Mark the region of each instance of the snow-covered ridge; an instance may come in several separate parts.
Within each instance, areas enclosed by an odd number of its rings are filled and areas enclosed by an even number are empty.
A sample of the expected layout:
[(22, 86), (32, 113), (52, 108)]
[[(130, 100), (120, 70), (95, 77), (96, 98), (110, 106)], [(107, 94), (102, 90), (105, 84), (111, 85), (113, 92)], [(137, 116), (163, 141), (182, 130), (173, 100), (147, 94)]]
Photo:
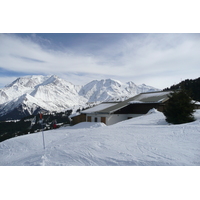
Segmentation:
[(99, 102), (108, 101), (117, 101), (124, 100), (128, 98), (136, 95), (142, 92), (158, 91), (159, 90), (150, 86), (142, 85), (138, 86), (132, 82), (122, 83), (119, 81), (114, 80), (110, 79), (104, 79), (99, 81), (95, 80), (83, 86), (79, 92), (79, 95), (83, 96), (88, 99), (89, 102), (94, 102), (101, 101)]
[[(95, 102), (116, 101), (120, 101), (136, 95), (142, 92), (156, 91), (159, 90), (150, 86), (142, 85), (138, 86), (132, 82), (122, 83), (119, 81), (111, 79), (96, 80), (92, 81), (87, 84), (82, 86), (76, 85), (72, 83), (58, 77), (54, 75), (50, 76), (35, 75), (33, 76), (27, 76), (18, 78), (10, 84), (0, 90), (0, 118), (6, 115), (15, 109), (18, 109), (15, 113), (22, 109), (22, 113), (24, 108), (28, 109), (28, 113), (33, 114), (38, 108), (52, 112), (53, 111), (61, 112), (65, 110), (74, 106), (84, 106), (88, 103)], [(25, 97), (27, 100), (23, 101)]]

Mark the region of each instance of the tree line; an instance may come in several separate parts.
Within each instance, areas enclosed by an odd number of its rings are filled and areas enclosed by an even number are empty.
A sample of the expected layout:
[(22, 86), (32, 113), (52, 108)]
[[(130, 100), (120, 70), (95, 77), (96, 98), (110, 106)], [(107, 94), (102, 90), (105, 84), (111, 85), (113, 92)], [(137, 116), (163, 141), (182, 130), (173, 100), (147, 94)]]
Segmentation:
[(196, 79), (187, 79), (175, 85), (170, 86), (172, 87), (166, 88), (164, 90), (164, 91), (171, 90), (184, 90), (193, 100), (200, 101), (200, 77)]
[(45, 114), (41, 117), (43, 118), (42, 126), (40, 122), (40, 118), (39, 114), (35, 115), (30, 115), (21, 119), (22, 120), (5, 121), (1, 121), (0, 124), (0, 142), (10, 138), (15, 137), (22, 135), (34, 133), (43, 130), (41, 129), (45, 130), (43, 131), (52, 129), (56, 126), (53, 126), (56, 121), (57, 127), (56, 125), (57, 128), (62, 125), (70, 125), (70, 121), (69, 116), (72, 112), (72, 110), (67, 110), (66, 112), (54, 113), (49, 114)]

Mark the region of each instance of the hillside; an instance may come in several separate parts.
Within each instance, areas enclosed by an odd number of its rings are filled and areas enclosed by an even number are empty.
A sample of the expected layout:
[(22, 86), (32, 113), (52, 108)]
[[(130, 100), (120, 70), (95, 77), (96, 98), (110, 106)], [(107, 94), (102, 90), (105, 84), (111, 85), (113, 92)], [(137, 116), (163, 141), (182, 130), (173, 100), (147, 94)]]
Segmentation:
[(196, 79), (187, 79), (183, 81), (182, 81), (179, 83), (168, 88), (163, 89), (165, 90), (173, 90), (182, 89), (186, 91), (193, 100), (200, 101), (200, 77)]
[(30, 115), (27, 117), (22, 118), (21, 120), (17, 120), (5, 121), (0, 122), (0, 142), (1, 142), (10, 138), (16, 137), (22, 135), (38, 132), (42, 130), (46, 131), (54, 128), (52, 123), (56, 121), (57, 127), (63, 126), (67, 124), (68, 126), (70, 123), (70, 119), (67, 117), (71, 114), (72, 110), (69, 110), (64, 113), (63, 112), (59, 113), (51, 113), (44, 115), (43, 116), (43, 123), (41, 127), (40, 119), (40, 115)]
[(143, 116), (124, 121), (114, 125), (109, 126), (99, 123), (82, 123), (72, 127), (67, 127), (44, 132), (45, 142), (45, 150), (43, 149), (42, 132), (16, 137), (0, 143), (0, 166), (39, 166), (43, 165), (48, 166), (58, 166), (62, 165), (67, 166), (127, 166), (200, 166), (200, 110), (195, 112), (196, 121), (191, 123), (179, 125), (170, 125), (166, 123), (164, 115), (162, 113), (152, 110), (153, 111)]

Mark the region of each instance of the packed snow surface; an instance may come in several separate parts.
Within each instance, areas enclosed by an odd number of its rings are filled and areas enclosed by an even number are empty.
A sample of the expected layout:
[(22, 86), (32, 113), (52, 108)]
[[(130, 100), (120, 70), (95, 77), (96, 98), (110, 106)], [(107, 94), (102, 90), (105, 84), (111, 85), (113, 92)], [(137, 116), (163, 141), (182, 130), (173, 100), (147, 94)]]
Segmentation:
[(124, 166), (174, 166), (200, 166), (200, 110), (195, 112), (196, 121), (180, 125), (171, 125), (166, 122), (163, 113), (157, 111), (153, 109), (148, 114), (109, 126), (101, 123), (80, 123), (73, 127), (65, 127), (58, 129), (44, 132), (45, 142), (45, 150), (43, 149), (42, 132), (16, 137), (0, 143), (0, 166), (32, 166), (39, 165), (57, 166), (61, 165), (70, 166), (113, 166), (117, 165)]

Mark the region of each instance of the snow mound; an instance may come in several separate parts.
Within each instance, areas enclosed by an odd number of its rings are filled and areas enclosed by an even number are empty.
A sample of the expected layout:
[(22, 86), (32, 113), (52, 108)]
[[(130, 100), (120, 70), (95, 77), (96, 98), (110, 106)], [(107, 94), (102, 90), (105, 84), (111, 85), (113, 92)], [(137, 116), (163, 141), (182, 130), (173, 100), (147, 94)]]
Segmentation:
[(157, 109), (153, 108), (149, 110), (147, 114), (149, 114), (158, 113), (159, 111)]
[(155, 109), (151, 109), (147, 114), (137, 117), (127, 120), (123, 121), (113, 125), (112, 126), (143, 126), (148, 126), (163, 125), (168, 125), (168, 124), (165, 119), (165, 117), (163, 113), (158, 111)]
[(96, 128), (103, 127), (107, 126), (103, 123), (97, 122), (83, 122), (79, 123), (71, 127), (68, 128), (76, 129), (89, 128)]

